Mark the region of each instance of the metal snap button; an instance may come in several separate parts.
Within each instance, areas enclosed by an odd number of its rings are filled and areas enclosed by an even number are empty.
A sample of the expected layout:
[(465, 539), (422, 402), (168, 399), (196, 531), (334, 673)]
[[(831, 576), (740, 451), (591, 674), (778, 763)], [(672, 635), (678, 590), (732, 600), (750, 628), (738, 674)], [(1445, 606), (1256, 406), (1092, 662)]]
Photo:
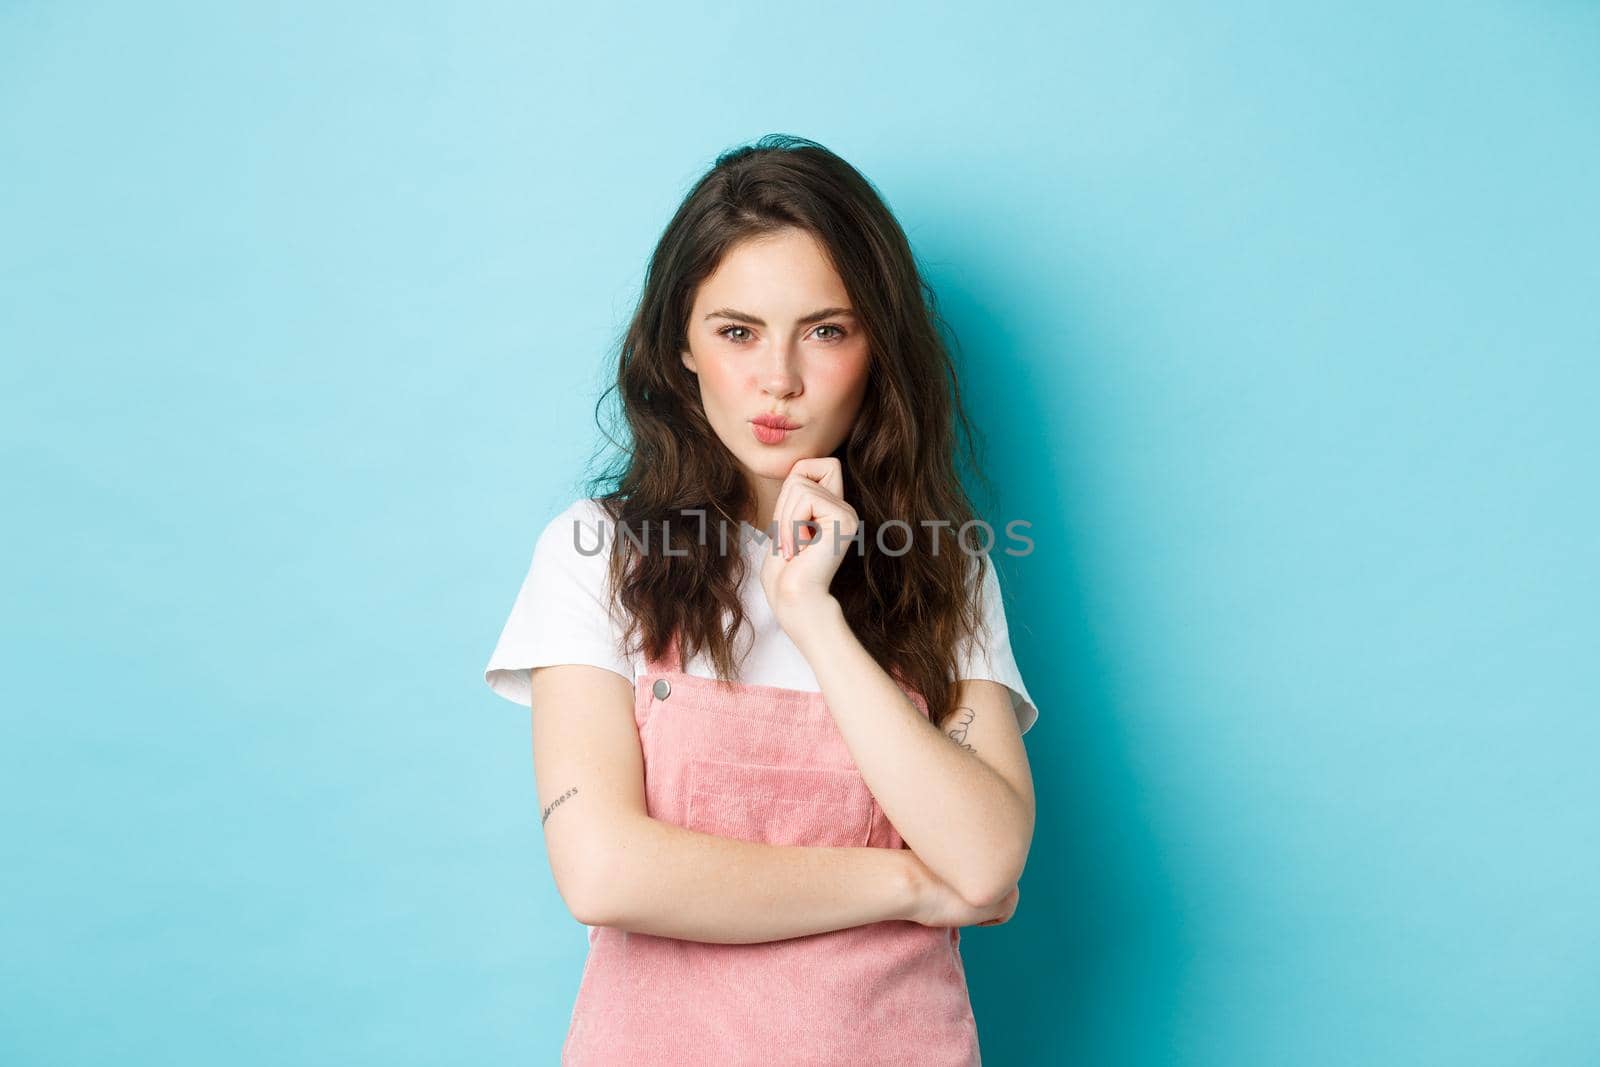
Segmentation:
[(653, 690), (654, 696), (658, 699), (665, 699), (670, 695), (671, 689), (670, 683), (664, 678), (657, 679), (653, 686)]

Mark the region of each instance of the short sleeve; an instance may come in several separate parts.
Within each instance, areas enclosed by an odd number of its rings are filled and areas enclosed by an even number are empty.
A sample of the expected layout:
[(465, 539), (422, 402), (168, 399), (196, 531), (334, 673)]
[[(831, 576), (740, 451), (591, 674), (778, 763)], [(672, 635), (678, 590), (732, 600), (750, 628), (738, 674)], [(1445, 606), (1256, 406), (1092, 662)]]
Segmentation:
[[(1023, 680), (1010, 643), (1008, 625), (996, 567), (992, 559), (983, 560), (983, 575), (980, 598), (980, 633), (966, 637), (957, 649), (958, 680), (981, 679), (997, 681), (1009, 688), (1020, 731), (1025, 734), (1037, 719), (1039, 713)], [(974, 556), (974, 571), (978, 561)]]
[(608, 518), (596, 500), (584, 499), (574, 503), (547, 524), (536, 541), (529, 567), (484, 673), (485, 681), (496, 694), (525, 707), (531, 706), (531, 668), (557, 664), (588, 664), (611, 670), (633, 683), (632, 661), (622, 648), (621, 633), (609, 609), (607, 568), (609, 560)]

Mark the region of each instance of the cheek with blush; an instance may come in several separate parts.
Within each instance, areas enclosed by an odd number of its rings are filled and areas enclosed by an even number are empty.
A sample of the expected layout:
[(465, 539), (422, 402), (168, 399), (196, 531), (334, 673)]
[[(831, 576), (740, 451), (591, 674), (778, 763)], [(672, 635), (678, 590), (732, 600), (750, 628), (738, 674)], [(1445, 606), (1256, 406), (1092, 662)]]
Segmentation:
[(812, 367), (808, 374), (810, 385), (816, 394), (825, 395), (831, 399), (845, 399), (865, 377), (865, 361), (841, 359)]
[(867, 365), (864, 355), (861, 359), (845, 360), (815, 368), (811, 376), (813, 395), (818, 400), (825, 400), (827, 409), (825, 417), (830, 421), (850, 421), (864, 393), (867, 376)]
[(703, 400), (709, 410), (725, 411), (735, 406), (740, 387), (733, 373), (723, 361), (712, 359), (700, 361), (699, 382)]

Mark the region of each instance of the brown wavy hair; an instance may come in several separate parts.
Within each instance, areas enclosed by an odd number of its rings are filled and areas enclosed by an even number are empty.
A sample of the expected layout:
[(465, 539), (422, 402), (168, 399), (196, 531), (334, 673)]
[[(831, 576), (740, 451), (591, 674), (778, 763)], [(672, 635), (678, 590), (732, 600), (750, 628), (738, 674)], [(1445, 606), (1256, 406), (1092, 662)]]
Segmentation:
[[(690, 511), (700, 509), (711, 528), (724, 521), (736, 533), (755, 503), (739, 464), (708, 423), (695, 377), (681, 362), (695, 292), (735, 244), (793, 226), (808, 231), (827, 249), (867, 336), (869, 368), (866, 395), (848, 438), (831, 454), (842, 463), (845, 495), (862, 520), (861, 551), (847, 550), (830, 587), (859, 641), (899, 684), (921, 693), (937, 726), (954, 710), (957, 640), (980, 624), (978, 596), (986, 555), (962, 551), (956, 535), (975, 514), (958, 472), (958, 445), (971, 473), (987, 489), (944, 334), (949, 332), (902, 229), (871, 183), (846, 161), (813, 140), (773, 133), (724, 152), (692, 187), (663, 232), (649, 261), (639, 301), (621, 340), (615, 383), (600, 397), (596, 418), (614, 389), (619, 397), (624, 434), (602, 430), (619, 457), (586, 486), (614, 524), (608, 570), (613, 606), (630, 647), (659, 658), (676, 631), (684, 660), (704, 650), (725, 683), (738, 675), (733, 646), (745, 622), (738, 591), (747, 567), (742, 551), (726, 551)], [(909, 523), (917, 538), (910, 550), (896, 556), (909, 536), (903, 526), (883, 533), (891, 554), (879, 549), (878, 527), (893, 518)], [(665, 528), (672, 552), (640, 549), (640, 540), (657, 545)]]

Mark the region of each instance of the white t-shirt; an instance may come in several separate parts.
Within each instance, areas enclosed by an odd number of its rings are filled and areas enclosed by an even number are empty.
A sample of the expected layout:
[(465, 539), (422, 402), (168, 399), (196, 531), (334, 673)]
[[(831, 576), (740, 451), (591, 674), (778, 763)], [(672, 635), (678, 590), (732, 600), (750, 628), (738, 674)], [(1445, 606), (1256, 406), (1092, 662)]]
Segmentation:
[[(608, 610), (608, 558), (613, 522), (598, 501), (581, 497), (548, 523), (537, 539), (530, 566), (485, 671), (485, 681), (498, 695), (528, 708), (531, 702), (530, 669), (557, 664), (588, 664), (612, 670), (632, 683), (646, 670), (645, 658), (627, 652), (621, 631)], [(748, 623), (735, 646), (735, 660), (745, 648), (752, 628), (755, 635), (736, 682), (819, 692), (821, 688), (809, 663), (775, 619), (760, 584), (761, 555), (768, 549), (753, 525), (741, 523), (740, 548), (750, 560), (740, 594)], [(1038, 716), (1014, 658), (996, 572), (991, 559), (985, 571), (982, 599), (988, 634), (969, 635), (958, 650), (958, 679), (990, 679), (1009, 687), (1020, 730), (1026, 733)], [(683, 668), (686, 674), (712, 678), (716, 676), (707, 656), (695, 654)], [(727, 543), (732, 551), (734, 539), (730, 530)]]

